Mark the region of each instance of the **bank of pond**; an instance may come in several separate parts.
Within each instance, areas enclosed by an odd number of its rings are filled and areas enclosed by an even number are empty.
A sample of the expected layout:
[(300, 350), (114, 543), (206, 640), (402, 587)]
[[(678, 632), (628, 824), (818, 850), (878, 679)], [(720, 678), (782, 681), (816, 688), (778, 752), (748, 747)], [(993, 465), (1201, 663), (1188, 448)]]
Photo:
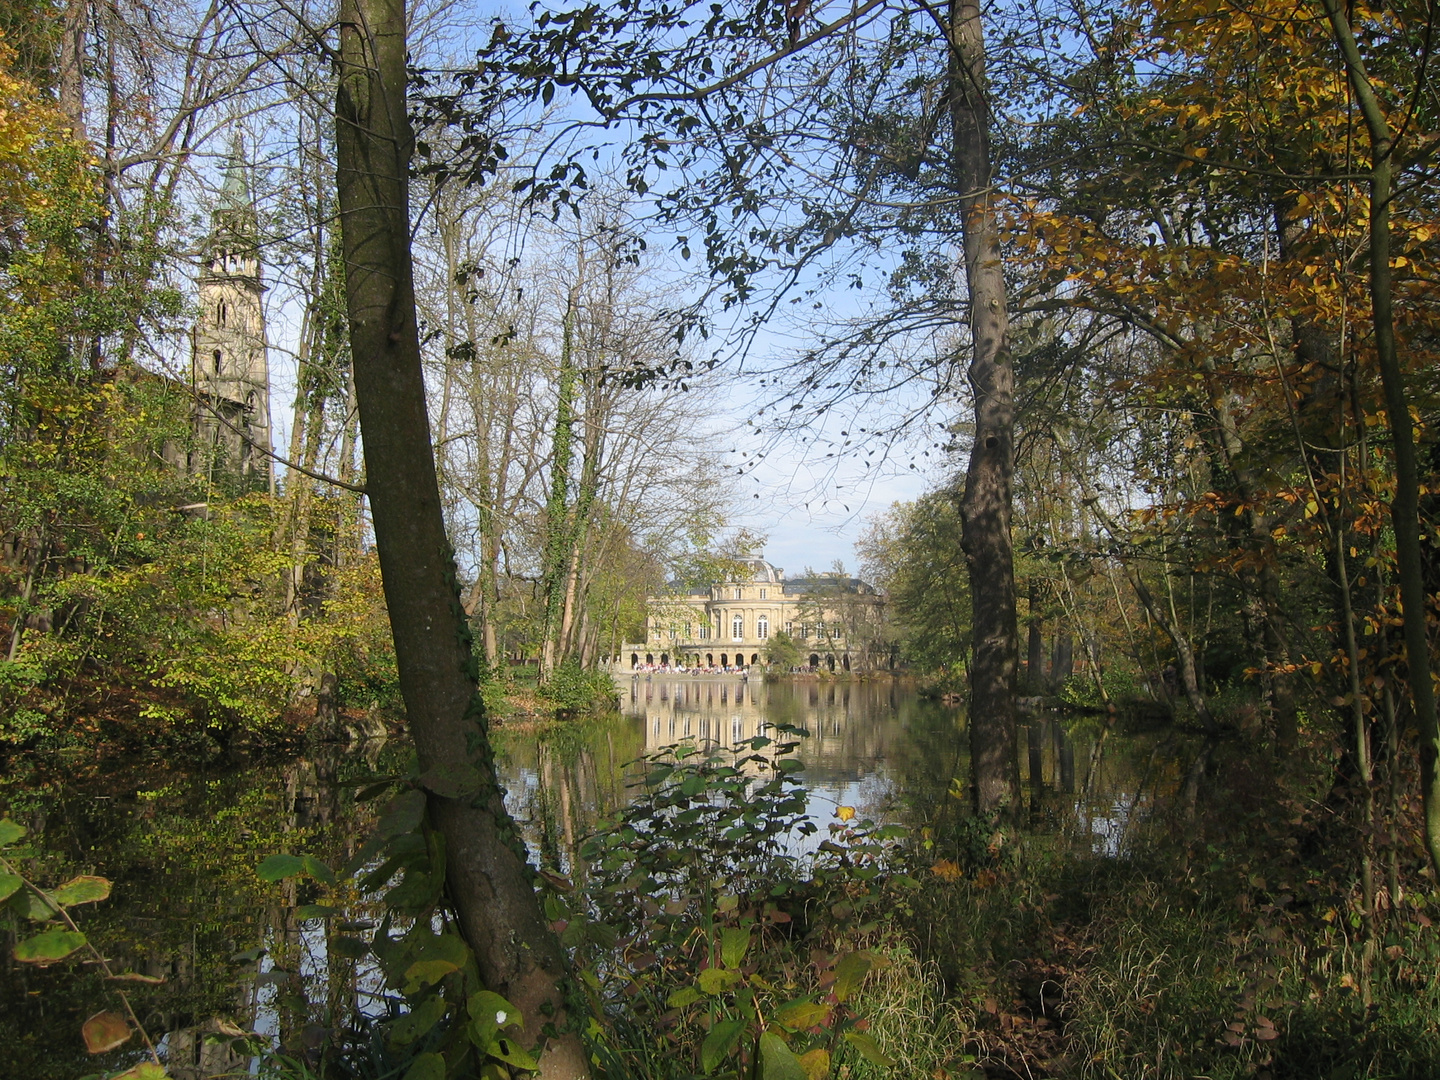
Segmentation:
[[(1352, 800), (1332, 789), (1329, 750), (1320, 732), (1284, 756), (1238, 736), (1213, 742), (1152, 714), (1035, 713), (1020, 722), (1022, 802), (1008, 828), (970, 816), (964, 709), (920, 694), (905, 678), (768, 680), (657, 674), (619, 681), (619, 711), (557, 723), (499, 723), (494, 732), (501, 780), (540, 877), (547, 913), (582, 973), (598, 1075), (652, 1078), (750, 1075), (761, 1035), (775, 1035), (808, 1077), (1417, 1077), (1440, 1076), (1440, 966), (1435, 887), (1409, 834), (1370, 838), (1377, 886), (1366, 905)], [(393, 735), (240, 764), (114, 763), (88, 774), (39, 762), (0, 781), (0, 815), (25, 832), (0, 850), (13, 871), (47, 889), (90, 876), (111, 882), (107, 898), (66, 909), (91, 946), (49, 966), (18, 961), (12, 950), (56, 918), (16, 891), (5, 904), (6, 966), (0, 985), (0, 1076), (64, 1080), (127, 1070), (148, 1056), (140, 1037), (89, 1055), (81, 1027), (99, 1014), (133, 1012), (175, 1080), (231, 1076), (403, 1078), (425, 1054), (443, 1051), (453, 1011), (416, 1023), (423, 990), (396, 975), (375, 937), (444, 931), (443, 908), (397, 916), (388, 874), (371, 860), (354, 876), (256, 871), (282, 853), (338, 870), (354, 860), (404, 784), (367, 799), (376, 780), (406, 775), (410, 748)], [(490, 1061), (485, 1076), (524, 1075), (523, 1063)]]

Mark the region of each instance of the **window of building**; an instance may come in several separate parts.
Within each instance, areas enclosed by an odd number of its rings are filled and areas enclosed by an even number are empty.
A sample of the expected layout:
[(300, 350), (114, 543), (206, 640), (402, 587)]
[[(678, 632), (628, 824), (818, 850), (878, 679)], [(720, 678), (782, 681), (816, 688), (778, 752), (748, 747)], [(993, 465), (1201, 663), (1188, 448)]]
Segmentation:
[(212, 354), (213, 364), (213, 370), (216, 375), (222, 374), (223, 363), (222, 352), (220, 349), (215, 349)]
[(684, 625), (684, 631), (685, 637), (688, 641), (692, 636), (692, 624), (688, 622)]
[(817, 624), (816, 629), (816, 637), (820, 640), (824, 640), (826, 636), (825, 624), (822, 622)]
[(709, 640), (710, 636), (710, 627), (708, 622), (703, 624), (699, 628), (699, 636), (701, 640)]
[(669, 636), (672, 641), (677, 639), (677, 631), (674, 629), (669, 629)]
[(743, 617), (737, 614), (732, 619), (732, 639), (740, 642), (743, 638)]
[(737, 600), (742, 599), (742, 588), (738, 586), (733, 589), (733, 598)]
[(793, 636), (793, 621), (786, 621), (785, 626), (785, 633), (789, 636)]
[(801, 640), (808, 640), (810, 633), (810, 624), (802, 624), (800, 631), (800, 636)]
[(769, 622), (767, 617), (762, 615), (757, 622), (757, 637), (762, 640), (768, 639), (769, 633)]
[(765, 588), (761, 588), (759, 591), (759, 599), (764, 600), (768, 598), (768, 590)]

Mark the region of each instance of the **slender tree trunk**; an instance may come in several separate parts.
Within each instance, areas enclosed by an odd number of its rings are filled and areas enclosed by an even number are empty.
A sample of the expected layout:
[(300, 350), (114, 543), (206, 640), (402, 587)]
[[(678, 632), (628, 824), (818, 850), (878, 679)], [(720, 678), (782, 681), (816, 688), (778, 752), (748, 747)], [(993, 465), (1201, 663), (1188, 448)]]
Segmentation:
[(1377, 359), (1384, 391), (1395, 462), (1395, 492), (1390, 509), (1394, 531), (1408, 677), (1418, 726), (1425, 842), (1434, 870), (1440, 875), (1440, 725), (1437, 720), (1427, 629), (1428, 605), (1424, 582), (1420, 535), (1418, 470), (1412, 422), (1394, 334), (1389, 208), (1392, 195), (1392, 134), (1374, 91), (1341, 0), (1322, 0), (1367, 129), (1371, 152), (1369, 222), (1369, 284)]
[(341, 0), (337, 122), (337, 172), (352, 353), (373, 522), (403, 697), (422, 775), (469, 761), (481, 776), (481, 793), (456, 799), (429, 792), (429, 814), (447, 842), (447, 892), (488, 987), (510, 999), (523, 1014), (525, 1039), (538, 1043), (539, 1075), (547, 1080), (576, 1080), (589, 1075), (588, 1062), (573, 1020), (567, 1018), (565, 956), (539, 910), (522, 841), (506, 811), (498, 784), (444, 522), (429, 429), (414, 298), (407, 174), (413, 142), (406, 111), (406, 12), (404, 0)]
[(540, 682), (547, 680), (559, 662), (560, 635), (569, 577), (571, 523), (568, 499), (573, 447), (574, 397), (578, 377), (572, 362), (572, 328), (573, 308), (568, 308), (565, 315), (552, 454), (550, 491), (546, 507), (547, 542), (544, 575), (545, 615), (541, 647)]
[(969, 376), (975, 411), (975, 434), (961, 506), (964, 551), (971, 581), (974, 640), (969, 724), (975, 809), (989, 816), (1009, 807), (1019, 811), (1021, 795), (1016, 744), (1014, 692), (1019, 657), (1011, 525), (1014, 458), (1013, 368), (1008, 335), (1007, 301), (992, 196), (983, 30), (977, 0), (953, 0), (949, 18), (949, 104), (953, 138), (953, 169), (958, 190), (972, 342)]
[(1032, 578), (1029, 587), (1029, 615), (1027, 645), (1027, 688), (1030, 694), (1043, 694), (1045, 684), (1043, 633), (1043, 616), (1040, 611), (1039, 592), (1038, 582)]
[(91, 15), (90, 0), (68, 0), (63, 21), (58, 70), (58, 100), (60, 108), (70, 122), (73, 138), (83, 144), (87, 139), (84, 106), (84, 64), (87, 32)]

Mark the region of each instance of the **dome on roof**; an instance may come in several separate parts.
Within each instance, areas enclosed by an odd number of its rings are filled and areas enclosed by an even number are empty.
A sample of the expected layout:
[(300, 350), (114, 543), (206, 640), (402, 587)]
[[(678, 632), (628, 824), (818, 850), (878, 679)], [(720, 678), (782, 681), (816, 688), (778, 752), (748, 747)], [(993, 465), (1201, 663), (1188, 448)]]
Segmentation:
[(783, 570), (773, 565), (763, 558), (755, 557), (745, 557), (732, 560), (736, 563), (749, 568), (749, 577), (739, 573), (734, 580), (741, 581), (778, 584), (783, 583)]

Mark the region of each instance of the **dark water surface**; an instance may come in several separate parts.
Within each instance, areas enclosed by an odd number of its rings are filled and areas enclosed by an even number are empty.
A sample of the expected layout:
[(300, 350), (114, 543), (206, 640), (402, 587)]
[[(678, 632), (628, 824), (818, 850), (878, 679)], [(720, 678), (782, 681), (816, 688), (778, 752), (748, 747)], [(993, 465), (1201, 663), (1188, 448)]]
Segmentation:
[[(74, 909), (81, 928), (106, 956), (111, 968), (164, 979), (160, 985), (126, 984), (137, 1013), (169, 1058), (175, 1080), (196, 1080), (246, 1066), (203, 1041), (220, 1020), (275, 1036), (300, 1053), (358, 1013), (381, 1015), (388, 1005), (373, 968), (332, 956), (321, 920), (297, 921), (292, 907), (318, 898), (307, 882), (266, 885), (254, 873), (261, 859), (276, 852), (311, 853), (337, 867), (348, 860), (373, 828), (375, 807), (353, 801), (354, 777), (406, 771), (409, 748), (395, 743), (357, 748), (328, 747), (294, 760), (215, 770), (167, 769), (160, 765), (114, 767), (82, 778), (59, 771), (0, 780), (0, 811), (30, 829), (18, 859), (27, 877), (52, 887), (79, 874), (100, 874), (115, 883), (110, 900)], [(723, 747), (787, 723), (809, 731), (798, 747), (812, 816), (823, 826), (841, 805), (878, 819), (924, 824), (960, 809), (953, 780), (966, 774), (964, 719), (960, 709), (921, 699), (905, 680), (743, 682), (737, 679), (657, 675), (622, 681), (621, 715), (572, 724), (541, 737), (502, 729), (495, 732), (503, 782), (537, 861), (563, 872), (598, 815), (612, 813), (633, 796), (633, 760), (677, 742)], [(1064, 831), (1097, 850), (1118, 853), (1136, 813), (1180, 789), (1184, 762), (1169, 734), (1123, 736), (1083, 717), (1022, 725), (1021, 771), (1035, 825)], [(93, 1058), (86, 1054), (78, 1032), (86, 1017), (119, 1004), (95, 965), (67, 963), (40, 970), (11, 960), (15, 936), (7, 930), (0, 975), (0, 1077), (66, 1080), (138, 1060), (136, 1044)], [(374, 902), (356, 895), (346, 906), (350, 920), (378, 919)]]

